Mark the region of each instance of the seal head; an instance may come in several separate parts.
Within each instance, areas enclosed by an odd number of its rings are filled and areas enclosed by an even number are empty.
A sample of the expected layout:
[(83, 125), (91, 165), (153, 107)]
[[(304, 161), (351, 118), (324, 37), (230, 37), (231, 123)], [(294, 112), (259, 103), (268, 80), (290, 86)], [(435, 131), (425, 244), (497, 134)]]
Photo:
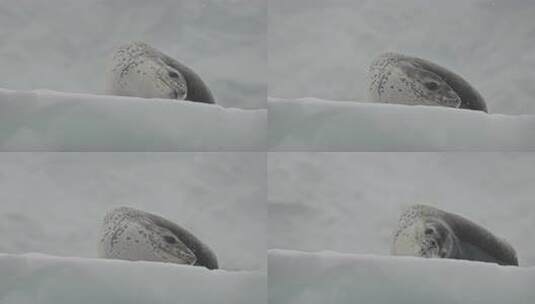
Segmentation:
[(204, 266), (209, 269), (217, 269), (218, 265), (216, 257), (211, 250), (188, 231), (160, 216), (128, 207), (120, 207), (109, 211), (105, 216), (102, 227), (100, 240), (98, 247), (99, 256), (105, 258), (130, 260), (135, 261), (140, 260)]
[(394, 53), (386, 53), (381, 55), (371, 64), (369, 72), (370, 84), (369, 90), (370, 100), (374, 102), (407, 104), (414, 105), (429, 105), (478, 110), (487, 112), (487, 108), (483, 98), (468, 82), (458, 75), (438, 65), (426, 60)]
[(445, 222), (439, 218), (434, 217), (432, 218), (415, 218), (409, 223), (403, 223), (404, 228), (397, 231), (394, 238), (393, 251), (393, 255), (403, 255), (418, 256), (430, 258), (445, 258), (458, 255), (458, 240)]
[(398, 228), (394, 234), (392, 248), (392, 255), (402, 255), (417, 256), (429, 258), (445, 258), (470, 260), (495, 263), (503, 265), (519, 265), (514, 249), (504, 240), (498, 238), (484, 228), (460, 216), (432, 207), (424, 205), (414, 205), (404, 211), (401, 215)]
[(213, 97), (210, 91), (206, 85), (196, 73), (188, 67), (145, 43), (141, 42), (134, 42), (122, 46), (117, 49), (113, 56), (108, 75), (107, 93), (116, 95), (141, 97), (146, 98), (162, 98), (169, 99), (186, 100), (205, 103), (214, 103)]

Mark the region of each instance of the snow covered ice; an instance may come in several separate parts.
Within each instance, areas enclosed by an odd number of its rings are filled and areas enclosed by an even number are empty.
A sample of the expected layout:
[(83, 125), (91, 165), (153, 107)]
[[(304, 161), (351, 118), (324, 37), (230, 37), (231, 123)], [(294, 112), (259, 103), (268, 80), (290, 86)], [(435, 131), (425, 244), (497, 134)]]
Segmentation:
[(269, 113), (268, 122), (269, 128), (268, 137), (268, 146), (271, 151), (448, 151), (535, 151), (535, 115), (516, 115), (488, 114), (478, 111), (454, 109), (434, 106), (416, 106), (332, 101), (309, 98), (288, 99), (270, 98), (268, 102)]
[(531, 304), (535, 298), (535, 291), (532, 286), (535, 281), (535, 267), (524, 268), (511, 266), (503, 266), (487, 263), (440, 259), (436, 260), (408, 257), (392, 257), (372, 255), (343, 254), (334, 252), (311, 253), (287, 250), (269, 250), (269, 303), (278, 304), (368, 303), (379, 304), (408, 304), (421, 303), (444, 304), (504, 304)]
[(241, 304), (266, 303), (266, 274), (258, 271), (240, 271), (208, 270), (204, 268), (151, 262), (130, 262), (115, 260), (57, 257), (38, 254), (12, 255), (0, 254), (0, 303), (5, 304), (67, 304), (78, 303), (82, 304), (107, 303), (114, 304), (151, 303), (172, 304), (181, 303), (204, 304), (220, 303), (227, 304)]
[(265, 151), (267, 110), (247, 110), (183, 101), (172, 101), (164, 99), (149, 99), (130, 97), (65, 93), (50, 91), (15, 91), (0, 89), (0, 151), (148, 151), (152, 152), (199, 151)]

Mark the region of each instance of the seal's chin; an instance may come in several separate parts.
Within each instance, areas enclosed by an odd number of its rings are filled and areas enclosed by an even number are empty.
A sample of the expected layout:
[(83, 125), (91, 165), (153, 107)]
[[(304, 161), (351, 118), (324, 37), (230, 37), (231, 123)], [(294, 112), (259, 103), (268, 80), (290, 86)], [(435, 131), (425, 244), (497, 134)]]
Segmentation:
[(461, 105), (461, 100), (458, 98), (443, 98), (441, 103), (440, 105), (453, 108), (459, 108)]
[(169, 97), (171, 99), (181, 100), (185, 100), (186, 98), (186, 94), (183, 93), (176, 90), (172, 90)]
[(439, 250), (428, 250), (422, 254), (423, 257), (430, 258), (442, 258), (442, 256), (440, 254)]

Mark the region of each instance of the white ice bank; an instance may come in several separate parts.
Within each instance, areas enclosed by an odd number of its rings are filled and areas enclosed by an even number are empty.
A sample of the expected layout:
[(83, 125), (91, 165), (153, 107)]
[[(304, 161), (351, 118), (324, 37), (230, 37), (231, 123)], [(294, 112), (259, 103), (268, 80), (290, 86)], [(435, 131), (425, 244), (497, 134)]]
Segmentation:
[(0, 151), (146, 151), (156, 152), (209, 151), (261, 151), (265, 149), (266, 129), (266, 110), (246, 110), (189, 102), (181, 102), (162, 99), (148, 99), (128, 97), (66, 93), (40, 90), (36, 91), (16, 91), (0, 89)]
[(337, 303), (404, 304), (426, 303), (433, 304), (531, 304), (535, 298), (535, 267), (528, 268), (509, 266), (499, 266), (495, 264), (455, 260), (381, 256), (341, 254), (333, 252), (311, 253), (283, 250), (269, 250), (269, 304), (312, 304)]
[(19, 255), (0, 254), (0, 304), (89, 304), (102, 303), (125, 304), (144, 303), (175, 304), (179, 303), (190, 304), (247, 304), (266, 303), (266, 273), (256, 272), (234, 272), (219, 270), (211, 271), (202, 267), (186, 266), (173, 264), (80, 258), (64, 258), (33, 254)]
[(520, 115), (516, 116), (496, 114), (488, 114), (478, 111), (454, 109), (441, 107), (330, 101), (311, 98), (293, 99), (270, 98), (268, 102), (269, 116), (269, 135), (268, 144), (271, 151), (423, 151), (535, 151), (535, 115)]

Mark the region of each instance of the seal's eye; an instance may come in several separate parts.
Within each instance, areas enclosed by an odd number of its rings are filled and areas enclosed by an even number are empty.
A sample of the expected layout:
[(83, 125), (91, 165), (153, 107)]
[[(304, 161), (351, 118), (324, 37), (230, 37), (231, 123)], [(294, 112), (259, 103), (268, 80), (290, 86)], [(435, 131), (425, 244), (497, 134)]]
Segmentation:
[(166, 242), (171, 244), (175, 244), (177, 242), (176, 238), (175, 238), (172, 236), (165, 236), (163, 237)]
[(438, 84), (435, 82), (428, 82), (424, 83), (425, 87), (430, 90), (434, 90), (438, 89)]
[(171, 71), (167, 74), (172, 78), (178, 78), (179, 76), (176, 72), (172, 71)]
[(430, 235), (433, 234), (434, 231), (432, 230), (434, 229), (428, 228), (427, 229), (426, 228), (424, 232), (426, 235)]

